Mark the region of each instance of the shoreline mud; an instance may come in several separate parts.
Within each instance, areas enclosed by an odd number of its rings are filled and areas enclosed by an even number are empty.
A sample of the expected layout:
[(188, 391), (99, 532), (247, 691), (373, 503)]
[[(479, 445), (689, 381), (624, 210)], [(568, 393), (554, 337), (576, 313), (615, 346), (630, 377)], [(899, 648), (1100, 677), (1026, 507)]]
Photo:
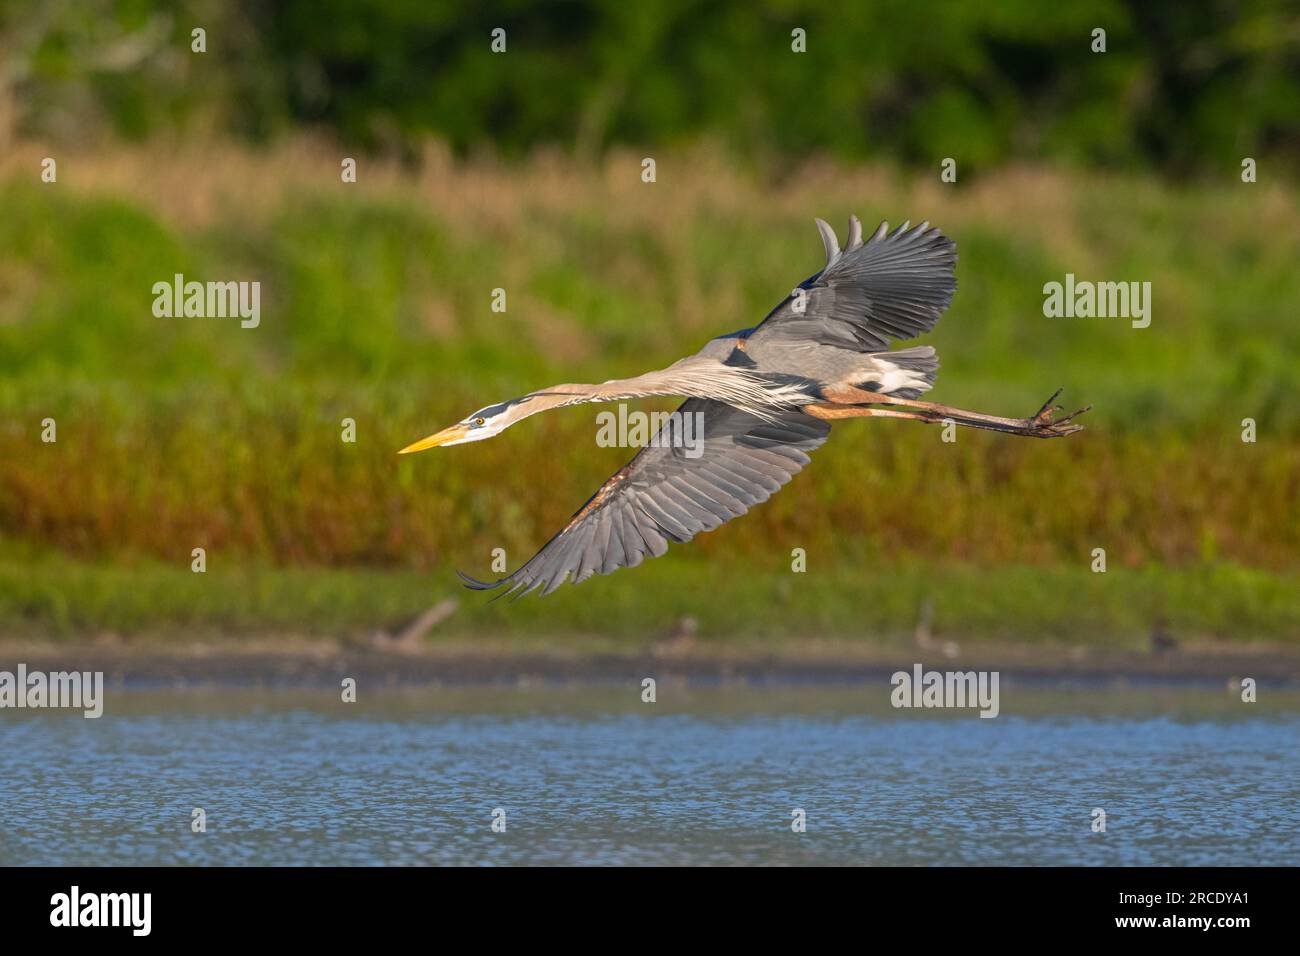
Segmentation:
[(726, 644), (671, 641), (631, 648), (610, 648), (607, 643), (584, 645), (579, 638), (562, 645), (486, 641), (405, 645), (293, 638), (282, 639), (177, 641), (145, 640), (77, 641), (0, 640), (0, 670), (13, 671), (21, 661), (30, 670), (102, 671), (108, 684), (192, 686), (208, 685), (307, 686), (336, 683), (341, 676), (364, 677), (391, 685), (449, 684), (610, 683), (640, 680), (646, 676), (703, 683), (726, 682), (762, 684), (846, 684), (882, 679), (918, 664), (937, 670), (999, 670), (1004, 679), (1046, 685), (1125, 683), (1220, 685), (1246, 677), (1278, 686), (1300, 686), (1300, 649), (1279, 645), (1204, 644), (1163, 651), (1134, 651), (1062, 646), (980, 645), (943, 651), (818, 640), (754, 644)]

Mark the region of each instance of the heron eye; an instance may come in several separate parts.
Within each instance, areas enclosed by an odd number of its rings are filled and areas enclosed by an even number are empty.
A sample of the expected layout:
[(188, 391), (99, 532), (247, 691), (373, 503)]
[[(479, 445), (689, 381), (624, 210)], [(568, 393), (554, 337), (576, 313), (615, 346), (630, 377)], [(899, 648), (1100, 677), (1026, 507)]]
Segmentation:
[(481, 417), (476, 418), (474, 424), (477, 426), (483, 426), (485, 423), (485, 419)]

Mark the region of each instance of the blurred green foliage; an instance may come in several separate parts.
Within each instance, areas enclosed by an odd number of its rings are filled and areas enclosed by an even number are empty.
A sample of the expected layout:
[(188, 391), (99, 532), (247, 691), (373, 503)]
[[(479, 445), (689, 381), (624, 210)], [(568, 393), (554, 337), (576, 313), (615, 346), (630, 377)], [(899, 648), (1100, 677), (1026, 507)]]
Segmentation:
[[(590, 156), (615, 143), (657, 149), (704, 137), (723, 140), (739, 153), (777, 160), (826, 152), (845, 158), (891, 158), (932, 166), (952, 155), (967, 175), (1006, 161), (1061, 160), (1181, 171), (1234, 171), (1243, 156), (1276, 157), (1293, 165), (1300, 154), (1300, 9), (1284, 0), (1101, 0), (1047, 5), (1037, 0), (921, 3), (905, 0), (842, 5), (800, 0), (627, 3), (620, 0), (561, 0), (472, 4), (440, 0), (282, 0), (272, 3), (182, 0), (34, 0), (0, 5), (0, 39), (9, 65), (4, 77), (21, 133), (76, 138), (99, 129), (139, 137), (164, 131), (224, 130), (259, 139), (302, 124), (327, 126), (345, 142), (415, 155), (425, 137), (443, 138), (461, 153), (481, 148), (508, 154), (556, 143)], [(190, 53), (191, 30), (206, 29), (207, 53)], [(491, 33), (506, 30), (506, 53), (491, 52)], [(791, 52), (794, 29), (805, 30), (807, 53)], [(1093, 53), (1093, 30), (1106, 30), (1106, 53)]]

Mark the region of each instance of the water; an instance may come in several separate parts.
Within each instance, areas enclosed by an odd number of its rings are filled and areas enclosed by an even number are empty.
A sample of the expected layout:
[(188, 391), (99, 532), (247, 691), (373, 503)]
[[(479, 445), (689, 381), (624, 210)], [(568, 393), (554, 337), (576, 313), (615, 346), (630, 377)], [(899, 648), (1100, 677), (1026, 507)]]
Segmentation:
[[(1300, 695), (1292, 690), (1244, 705), (1219, 688), (1002, 689), (1002, 716), (891, 710), (880, 688), (818, 687), (705, 688), (661, 685), (656, 704), (641, 703), (638, 687), (361, 689), (358, 704), (342, 704), (337, 689), (109, 690), (105, 717), (91, 721), (69, 712), (0, 712), (0, 864), (1082, 864), (1095, 865), (1296, 864), (1300, 857)], [(790, 832), (794, 808), (806, 811), (807, 833)], [(190, 832), (195, 807), (206, 811), (207, 833)], [(1092, 833), (1092, 810), (1107, 813), (1107, 833)], [(506, 833), (490, 828), (495, 808), (505, 810)]]

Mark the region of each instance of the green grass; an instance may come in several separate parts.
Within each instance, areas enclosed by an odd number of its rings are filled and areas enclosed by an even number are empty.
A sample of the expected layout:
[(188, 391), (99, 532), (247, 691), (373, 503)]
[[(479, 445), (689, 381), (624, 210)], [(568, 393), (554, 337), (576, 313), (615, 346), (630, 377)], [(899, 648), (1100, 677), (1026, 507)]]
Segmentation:
[(10, 636), (74, 637), (106, 633), (161, 636), (252, 636), (268, 634), (355, 638), (381, 630), (394, 633), (434, 602), (453, 596), (461, 600), (457, 613), (435, 629), (431, 639), (532, 638), (602, 635), (627, 648), (671, 634), (685, 617), (695, 618), (703, 643), (815, 637), (883, 644), (911, 641), (923, 605), (932, 607), (932, 629), (937, 639), (1076, 643), (1117, 648), (1143, 648), (1158, 624), (1181, 639), (1300, 641), (1300, 573), (1276, 574), (1219, 563), (1181, 572), (1153, 567), (1093, 573), (1086, 567), (1006, 565), (993, 573), (965, 564), (909, 562), (890, 566), (841, 562), (827, 569), (794, 574), (787, 566), (737, 568), (688, 556), (643, 565), (635, 589), (603, 581), (592, 587), (565, 589), (546, 599), (497, 600), (461, 588), (450, 568), (407, 570), (294, 568), (228, 563), (211, 555), (206, 573), (194, 573), (184, 559), (165, 566), (151, 560), (96, 566), (55, 554), (9, 553), (0, 560), (0, 616)]
[[(462, 610), (450, 631), (650, 633), (689, 613), (716, 633), (909, 633), (923, 592), (932, 590), (938, 619), (954, 633), (1107, 638), (1144, 634), (1158, 616), (1205, 634), (1297, 637), (1295, 600), (1276, 596), (1300, 571), (1300, 363), (1300, 235), (1293, 192), (1229, 181), (1174, 189), (1151, 179), (1024, 171), (949, 190), (882, 170), (812, 169), (777, 190), (708, 153), (660, 156), (661, 182), (647, 187), (612, 158), (604, 170), (542, 160), (516, 167), (442, 165), (417, 176), (379, 169), (368, 187), (340, 188), (330, 155), (110, 156), (97, 180), (94, 156), (71, 165), (96, 185), (56, 187), (0, 177), (0, 521), (8, 562), (0, 579), (0, 627), (25, 631), (280, 630), (337, 632), (392, 623), (450, 590), (452, 566), (483, 575), (494, 547), (517, 567), (631, 452), (595, 447), (594, 409), (573, 409), (533, 419), (493, 441), (399, 460), (393, 451), (482, 405), (559, 381), (597, 381), (666, 365), (714, 335), (751, 324), (820, 262), (811, 216), (929, 217), (959, 242), (958, 295), (930, 341), (944, 360), (935, 399), (1007, 414), (1028, 414), (1058, 385), (1069, 403), (1094, 403), (1088, 431), (1065, 442), (1027, 442), (971, 432), (946, 445), (935, 430), (900, 422), (845, 423), (790, 487), (747, 517), (647, 565), (513, 610)], [(236, 320), (154, 318), (151, 286), (178, 271), (193, 279), (258, 279), (262, 284), (262, 326), (243, 331)], [(1123, 319), (1045, 319), (1041, 286), (1069, 272), (1081, 278), (1153, 282), (1153, 325), (1136, 331)], [(190, 576), (188, 554), (207, 547), (213, 570)], [(791, 548), (809, 551), (809, 574), (788, 573)], [(1095, 547), (1107, 549), (1109, 574), (1086, 571)], [(340, 442), (342, 418), (357, 420), (357, 444)], [(1239, 440), (1244, 417), (1258, 421), (1258, 443)], [(507, 289), (508, 312), (489, 310), (494, 288)], [(41, 442), (43, 419), (57, 420), (58, 442)], [(174, 179), (150, 175), (158, 161)]]

